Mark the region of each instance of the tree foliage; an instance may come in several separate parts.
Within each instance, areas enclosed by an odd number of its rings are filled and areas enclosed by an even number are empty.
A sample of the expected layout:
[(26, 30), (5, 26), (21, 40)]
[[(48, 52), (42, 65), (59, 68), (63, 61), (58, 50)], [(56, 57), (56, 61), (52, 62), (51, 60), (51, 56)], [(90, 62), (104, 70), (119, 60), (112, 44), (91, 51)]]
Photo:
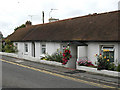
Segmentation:
[(11, 43), (11, 41), (7, 39), (6, 41), (5, 39), (5, 45), (2, 45), (2, 51), (5, 52), (10, 53), (14, 53), (18, 51), (17, 48), (13, 43), (12, 41)]
[(19, 26), (14, 29), (15, 31), (21, 28), (24, 28), (25, 26), (25, 24), (23, 24)]

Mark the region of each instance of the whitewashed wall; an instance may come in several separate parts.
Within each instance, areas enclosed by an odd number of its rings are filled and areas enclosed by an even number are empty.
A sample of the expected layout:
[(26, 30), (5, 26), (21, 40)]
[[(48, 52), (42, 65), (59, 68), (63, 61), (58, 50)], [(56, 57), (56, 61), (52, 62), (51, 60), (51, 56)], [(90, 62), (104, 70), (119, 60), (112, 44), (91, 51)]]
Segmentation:
[[(17, 43), (18, 45), (17, 44), (18, 53), (19, 55), (32, 56), (32, 43), (30, 42), (16, 42), (13, 44)], [(28, 44), (28, 52), (25, 52), (25, 46), (24, 45), (25, 43)]]
[(60, 43), (51, 42), (47, 42), (46, 45), (46, 52), (51, 55), (52, 54), (56, 52), (58, 48), (59, 50), (60, 48)]
[[(117, 65), (117, 63), (118, 59), (120, 63), (120, 42), (119, 44), (116, 42), (117, 43), (113, 42), (88, 42), (88, 44), (87, 42), (88, 46), (79, 46), (78, 49), (78, 58), (81, 57), (88, 57), (88, 61), (89, 60), (93, 62), (94, 65), (96, 60), (97, 62), (97, 57), (96, 59), (95, 54), (100, 54), (100, 45), (114, 45), (115, 49), (114, 56), (114, 60)], [(55, 53), (57, 49), (62, 49), (63, 44), (64, 45), (68, 45), (66, 43), (60, 44), (62, 43), (50, 42), (44, 42), (40, 43), (42, 42), (35, 42), (35, 57), (39, 59), (41, 54), (42, 54), (42, 49), (41, 51), (42, 46), (41, 48), (42, 43), (45, 43), (46, 43), (46, 52), (51, 55), (51, 54)], [(26, 53), (25, 54), (25, 49), (24, 42), (20, 42), (16, 42), (18, 43), (18, 49), (19, 53), (18, 51), (19, 56), (25, 55), (23, 56), (28, 56), (32, 57), (32, 42), (25, 42), (26, 43), (28, 44), (28, 51), (30, 52)]]
[(78, 48), (77, 52), (78, 56), (77, 55), (79, 61), (79, 58), (82, 58), (87, 57), (87, 52), (88, 48), (87, 50), (88, 46), (78, 46)]
[[(46, 52), (51, 55), (52, 54), (56, 52), (58, 48), (59, 49), (60, 49), (60, 45), (62, 44), (54, 42), (35, 42), (35, 56), (36, 58), (40, 58), (40, 56), (42, 53), (42, 49), (41, 45), (44, 43), (46, 44)], [(20, 55), (30, 56), (30, 57), (34, 55), (32, 54), (33, 50), (32, 47), (33, 49), (32, 42), (16, 42), (13, 44), (17, 43), (19, 45), (17, 47), (19, 52), (17, 53)], [(25, 46), (24, 45), (25, 43), (28, 44), (28, 52), (25, 52)]]
[(36, 58), (40, 58), (41, 53), (40, 50), (41, 47), (39, 42), (35, 42), (35, 56)]
[(88, 60), (92, 61), (92, 62), (94, 65), (97, 60), (95, 56), (95, 54), (99, 54), (99, 44), (97, 43), (88, 43), (88, 51), (87, 52)]

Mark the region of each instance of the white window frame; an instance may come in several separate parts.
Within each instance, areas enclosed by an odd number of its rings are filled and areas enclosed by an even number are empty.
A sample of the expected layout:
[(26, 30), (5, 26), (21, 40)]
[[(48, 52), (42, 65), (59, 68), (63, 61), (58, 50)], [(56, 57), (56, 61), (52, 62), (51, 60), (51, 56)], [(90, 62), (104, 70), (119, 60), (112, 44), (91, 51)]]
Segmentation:
[[(46, 54), (46, 44), (44, 43), (45, 44), (41, 44), (41, 50), (42, 54)], [(43, 49), (45, 49), (45, 52), (43, 52)]]
[[(25, 53), (28, 53), (29, 49), (28, 48), (28, 43), (25, 43), (24, 45), (24, 49)], [(27, 46), (26, 47), (26, 45), (27, 45)]]
[(114, 53), (113, 57), (114, 56), (112, 63), (113, 62), (115, 61), (115, 49), (114, 45), (103, 45), (101, 49), (102, 51), (102, 55), (104, 51), (105, 52), (108, 51), (109, 52), (113, 52)]

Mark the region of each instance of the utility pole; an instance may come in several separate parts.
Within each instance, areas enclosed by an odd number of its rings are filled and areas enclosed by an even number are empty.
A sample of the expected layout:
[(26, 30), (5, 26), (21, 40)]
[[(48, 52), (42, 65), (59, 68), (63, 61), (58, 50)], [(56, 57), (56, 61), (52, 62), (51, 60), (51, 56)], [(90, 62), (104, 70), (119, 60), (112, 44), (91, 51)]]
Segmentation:
[(43, 25), (44, 23), (44, 11), (42, 11), (42, 15)]

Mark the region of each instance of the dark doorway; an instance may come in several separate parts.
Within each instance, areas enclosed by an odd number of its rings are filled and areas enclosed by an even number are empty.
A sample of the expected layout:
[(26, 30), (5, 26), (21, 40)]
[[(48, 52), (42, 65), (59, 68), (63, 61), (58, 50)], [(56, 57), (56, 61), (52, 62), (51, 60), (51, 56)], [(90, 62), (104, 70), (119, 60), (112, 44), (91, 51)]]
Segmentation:
[(32, 42), (32, 56), (35, 57), (35, 44), (36, 43)]

